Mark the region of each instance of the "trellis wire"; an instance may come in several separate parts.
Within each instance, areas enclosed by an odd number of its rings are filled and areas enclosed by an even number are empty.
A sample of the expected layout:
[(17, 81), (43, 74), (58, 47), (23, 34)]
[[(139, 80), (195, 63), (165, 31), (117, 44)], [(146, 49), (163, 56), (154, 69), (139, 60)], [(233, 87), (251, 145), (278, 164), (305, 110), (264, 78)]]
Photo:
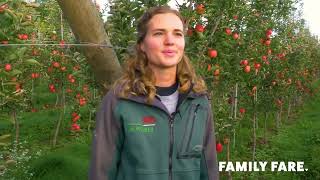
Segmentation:
[(80, 46), (95, 47), (93, 46), (100, 47), (104, 47), (118, 49), (128, 49), (124, 47), (123, 47), (107, 45), (107, 44), (90, 43), (76, 43), (60, 44), (55, 43), (51, 44), (47, 43), (26, 43), (28, 44), (22, 43), (18, 43), (20, 44), (0, 44), (0, 49), (1, 47), (5, 47), (22, 46), (60, 46), (64, 47), (69, 46)]

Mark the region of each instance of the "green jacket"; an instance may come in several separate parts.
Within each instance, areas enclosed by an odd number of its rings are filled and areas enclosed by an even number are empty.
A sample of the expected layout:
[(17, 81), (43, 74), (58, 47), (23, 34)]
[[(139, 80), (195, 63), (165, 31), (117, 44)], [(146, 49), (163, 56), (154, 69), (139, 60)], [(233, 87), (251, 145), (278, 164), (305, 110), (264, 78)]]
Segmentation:
[(138, 96), (130, 96), (126, 99), (117, 97), (111, 89), (103, 99), (101, 107), (97, 114), (96, 123), (96, 128), (92, 148), (92, 154), (89, 172), (89, 179), (94, 180), (215, 180), (219, 179), (218, 168), (216, 153), (212, 113), (211, 107), (206, 94), (197, 94), (190, 90), (185, 94), (179, 94), (179, 99), (176, 112), (170, 114), (158, 98), (155, 98), (152, 104), (146, 104), (146, 97)]

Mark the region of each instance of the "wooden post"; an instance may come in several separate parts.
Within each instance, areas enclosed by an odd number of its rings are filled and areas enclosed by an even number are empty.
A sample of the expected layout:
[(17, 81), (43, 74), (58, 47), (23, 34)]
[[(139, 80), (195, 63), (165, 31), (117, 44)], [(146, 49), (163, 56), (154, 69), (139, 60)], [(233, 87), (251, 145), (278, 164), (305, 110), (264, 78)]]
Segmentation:
[(291, 102), (289, 98), (288, 99), (288, 107), (287, 120), (289, 120), (291, 115)]
[[(238, 83), (236, 83), (235, 88), (234, 104), (234, 120), (238, 119), (237, 118), (237, 112), (238, 96)], [(235, 141), (236, 137), (236, 131), (234, 128), (233, 137), (233, 148), (235, 148), (236, 140)]]
[(253, 161), (255, 160), (256, 144), (256, 115), (257, 117), (256, 110), (257, 94), (257, 89), (254, 93), (254, 100), (253, 104), (254, 104), (253, 121), (253, 151), (252, 155)]
[(65, 111), (65, 91), (62, 85), (61, 90), (62, 95), (60, 104), (62, 105), (62, 110), (61, 110), (59, 118), (57, 123), (56, 126), (55, 132), (52, 145), (53, 145), (54, 148), (56, 145), (59, 132), (62, 121), (64, 117)]
[(61, 40), (64, 40), (64, 32), (63, 19), (63, 14), (61, 10), (60, 11), (60, 26)]
[(16, 137), (15, 136), (16, 145), (20, 144), (19, 143), (19, 122), (16, 115), (16, 110), (13, 110), (12, 115), (13, 119), (15, 123), (15, 127)]

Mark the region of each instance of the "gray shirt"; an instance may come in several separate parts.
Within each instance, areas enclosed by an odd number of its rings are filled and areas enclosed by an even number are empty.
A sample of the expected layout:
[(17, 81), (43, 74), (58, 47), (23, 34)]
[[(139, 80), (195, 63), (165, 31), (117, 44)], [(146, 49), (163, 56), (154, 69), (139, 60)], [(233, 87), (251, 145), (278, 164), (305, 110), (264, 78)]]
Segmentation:
[(162, 96), (158, 95), (158, 96), (163, 104), (164, 104), (167, 109), (170, 113), (171, 114), (176, 111), (176, 109), (178, 101), (179, 93), (178, 88), (173, 94), (166, 96)]

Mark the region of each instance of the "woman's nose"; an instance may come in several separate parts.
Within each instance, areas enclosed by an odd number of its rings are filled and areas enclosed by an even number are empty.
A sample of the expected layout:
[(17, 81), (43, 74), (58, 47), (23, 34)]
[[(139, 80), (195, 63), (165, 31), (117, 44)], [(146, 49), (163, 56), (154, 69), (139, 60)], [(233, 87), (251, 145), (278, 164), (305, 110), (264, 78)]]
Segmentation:
[(174, 43), (174, 36), (173, 35), (168, 33), (169, 34), (166, 34), (164, 43), (166, 44), (164, 45), (173, 45)]

